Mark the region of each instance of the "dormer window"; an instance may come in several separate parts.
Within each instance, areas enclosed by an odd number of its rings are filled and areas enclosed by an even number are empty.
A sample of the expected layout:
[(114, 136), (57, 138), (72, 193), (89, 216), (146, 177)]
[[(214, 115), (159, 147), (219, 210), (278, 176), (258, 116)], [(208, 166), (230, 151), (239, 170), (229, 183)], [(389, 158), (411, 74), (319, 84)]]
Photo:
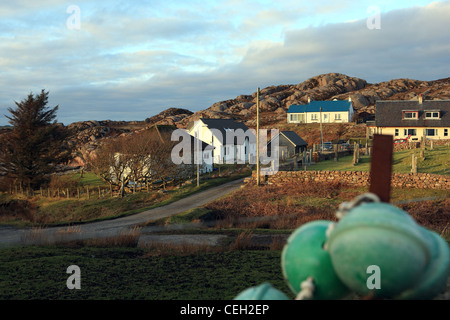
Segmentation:
[(402, 119), (405, 120), (414, 120), (418, 119), (418, 116), (419, 112), (417, 111), (403, 111), (402, 114)]
[(440, 111), (438, 110), (431, 110), (429, 111), (425, 111), (425, 119), (440, 119)]

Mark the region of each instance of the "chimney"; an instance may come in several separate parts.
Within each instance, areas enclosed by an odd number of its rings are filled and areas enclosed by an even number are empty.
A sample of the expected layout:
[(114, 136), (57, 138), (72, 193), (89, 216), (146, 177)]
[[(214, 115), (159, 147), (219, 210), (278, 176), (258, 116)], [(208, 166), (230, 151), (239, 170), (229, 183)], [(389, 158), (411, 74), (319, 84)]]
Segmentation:
[(350, 96), (348, 99), (349, 102), (352, 102), (352, 98)]
[(422, 94), (419, 94), (419, 104), (422, 104), (423, 103), (423, 99)]
[(310, 97), (308, 95), (308, 103), (312, 102), (311, 101)]

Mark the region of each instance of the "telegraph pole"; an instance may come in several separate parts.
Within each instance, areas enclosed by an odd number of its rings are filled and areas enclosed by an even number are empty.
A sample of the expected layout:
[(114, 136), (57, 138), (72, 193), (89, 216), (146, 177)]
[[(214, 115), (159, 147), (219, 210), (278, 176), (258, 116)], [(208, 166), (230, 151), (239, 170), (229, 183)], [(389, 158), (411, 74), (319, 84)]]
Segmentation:
[(322, 107), (320, 107), (320, 124), (321, 140), (321, 150), (323, 153), (323, 138), (322, 123)]
[(199, 134), (196, 134), (197, 138), (196, 145), (197, 143), (197, 187), (199, 187), (200, 183), (199, 184), (200, 178), (200, 168), (199, 151)]
[(258, 86), (257, 91), (257, 103), (256, 101), (257, 107), (257, 120), (256, 118), (257, 126), (256, 132), (257, 138), (257, 180), (257, 186), (261, 185), (260, 184), (260, 163), (259, 144), (259, 97), (260, 89)]

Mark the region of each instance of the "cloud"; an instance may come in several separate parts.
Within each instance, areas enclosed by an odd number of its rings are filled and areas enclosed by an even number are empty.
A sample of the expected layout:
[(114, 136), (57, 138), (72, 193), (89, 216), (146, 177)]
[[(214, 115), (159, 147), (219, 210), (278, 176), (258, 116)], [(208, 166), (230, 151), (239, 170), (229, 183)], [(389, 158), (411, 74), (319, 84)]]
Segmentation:
[[(207, 108), (213, 103), (253, 92), (259, 87), (281, 84), (295, 84), (322, 73), (338, 72), (376, 82), (405, 77), (426, 80), (448, 77), (450, 44), (450, 35), (447, 31), (450, 2), (435, 2), (426, 6), (381, 12), (381, 30), (369, 30), (366, 25), (367, 14), (365, 8), (356, 20), (351, 13), (341, 22), (324, 23), (309, 23), (310, 15), (322, 12), (341, 12), (351, 7), (349, 0), (339, 8), (334, 8), (326, 1), (320, 1), (312, 7), (303, 7), (298, 1), (272, 2), (257, 7), (258, 2), (219, 1), (207, 6), (204, 2), (194, 1), (174, 7), (167, 2), (146, 2), (146, 5), (123, 1), (94, 6), (88, 1), (78, 1), (82, 13), (81, 30), (68, 30), (65, 26), (66, 6), (47, 0), (42, 7), (32, 6), (30, 11), (2, 3), (1, 8), (25, 18), (15, 19), (4, 13), (5, 19), (0, 24), (0, 97), (0, 114), (6, 114), (6, 108), (23, 98), (31, 91), (38, 93), (42, 88), (50, 91), (50, 105), (59, 104), (58, 118), (65, 123), (88, 119), (142, 120), (172, 106), (186, 108), (194, 111)], [(43, 17), (48, 18), (48, 24), (36, 22)], [(0, 120), (0, 125), (5, 124), (5, 118)], [(317, 20), (326, 21), (326, 16)]]
[(261, 79), (270, 78), (275, 80), (297, 81), (311, 75), (329, 72), (339, 72), (356, 75), (375, 81), (383, 81), (399, 77), (411, 77), (426, 80), (430, 80), (448, 76), (450, 34), (445, 31), (448, 26), (448, 16), (450, 16), (450, 2), (432, 4), (422, 8), (417, 7), (389, 12), (381, 15), (381, 30), (371, 30), (367, 28), (365, 18), (352, 23), (338, 23), (317, 27), (304, 28), (287, 32), (283, 43), (274, 44), (266, 49), (257, 46), (248, 52), (239, 65), (238, 69), (247, 71), (254, 70)]

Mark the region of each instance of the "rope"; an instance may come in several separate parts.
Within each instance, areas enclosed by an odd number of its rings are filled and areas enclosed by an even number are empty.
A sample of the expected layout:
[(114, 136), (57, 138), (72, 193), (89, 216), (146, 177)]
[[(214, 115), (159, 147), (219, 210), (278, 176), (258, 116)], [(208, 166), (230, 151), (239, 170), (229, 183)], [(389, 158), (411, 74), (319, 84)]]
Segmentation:
[(347, 202), (343, 202), (339, 207), (336, 213), (336, 217), (339, 219), (342, 219), (344, 215), (348, 213), (350, 210), (363, 203), (380, 202), (380, 199), (376, 194), (372, 193), (366, 193), (356, 197), (354, 200)]
[(297, 295), (295, 299), (296, 300), (309, 300), (313, 299), (313, 295), (315, 288), (314, 284), (314, 280), (312, 277), (308, 277), (305, 281), (302, 282), (300, 286), (301, 290), (300, 291)]
[[(336, 212), (336, 216), (338, 220), (342, 219), (349, 211), (358, 206), (364, 203), (380, 202), (379, 198), (376, 194), (372, 193), (367, 193), (360, 195), (351, 201), (341, 203), (337, 211)], [(331, 234), (337, 225), (338, 224), (333, 222), (328, 225), (326, 232), (326, 238), (328, 239)], [(323, 246), (323, 250), (328, 250), (327, 242), (325, 242)]]

